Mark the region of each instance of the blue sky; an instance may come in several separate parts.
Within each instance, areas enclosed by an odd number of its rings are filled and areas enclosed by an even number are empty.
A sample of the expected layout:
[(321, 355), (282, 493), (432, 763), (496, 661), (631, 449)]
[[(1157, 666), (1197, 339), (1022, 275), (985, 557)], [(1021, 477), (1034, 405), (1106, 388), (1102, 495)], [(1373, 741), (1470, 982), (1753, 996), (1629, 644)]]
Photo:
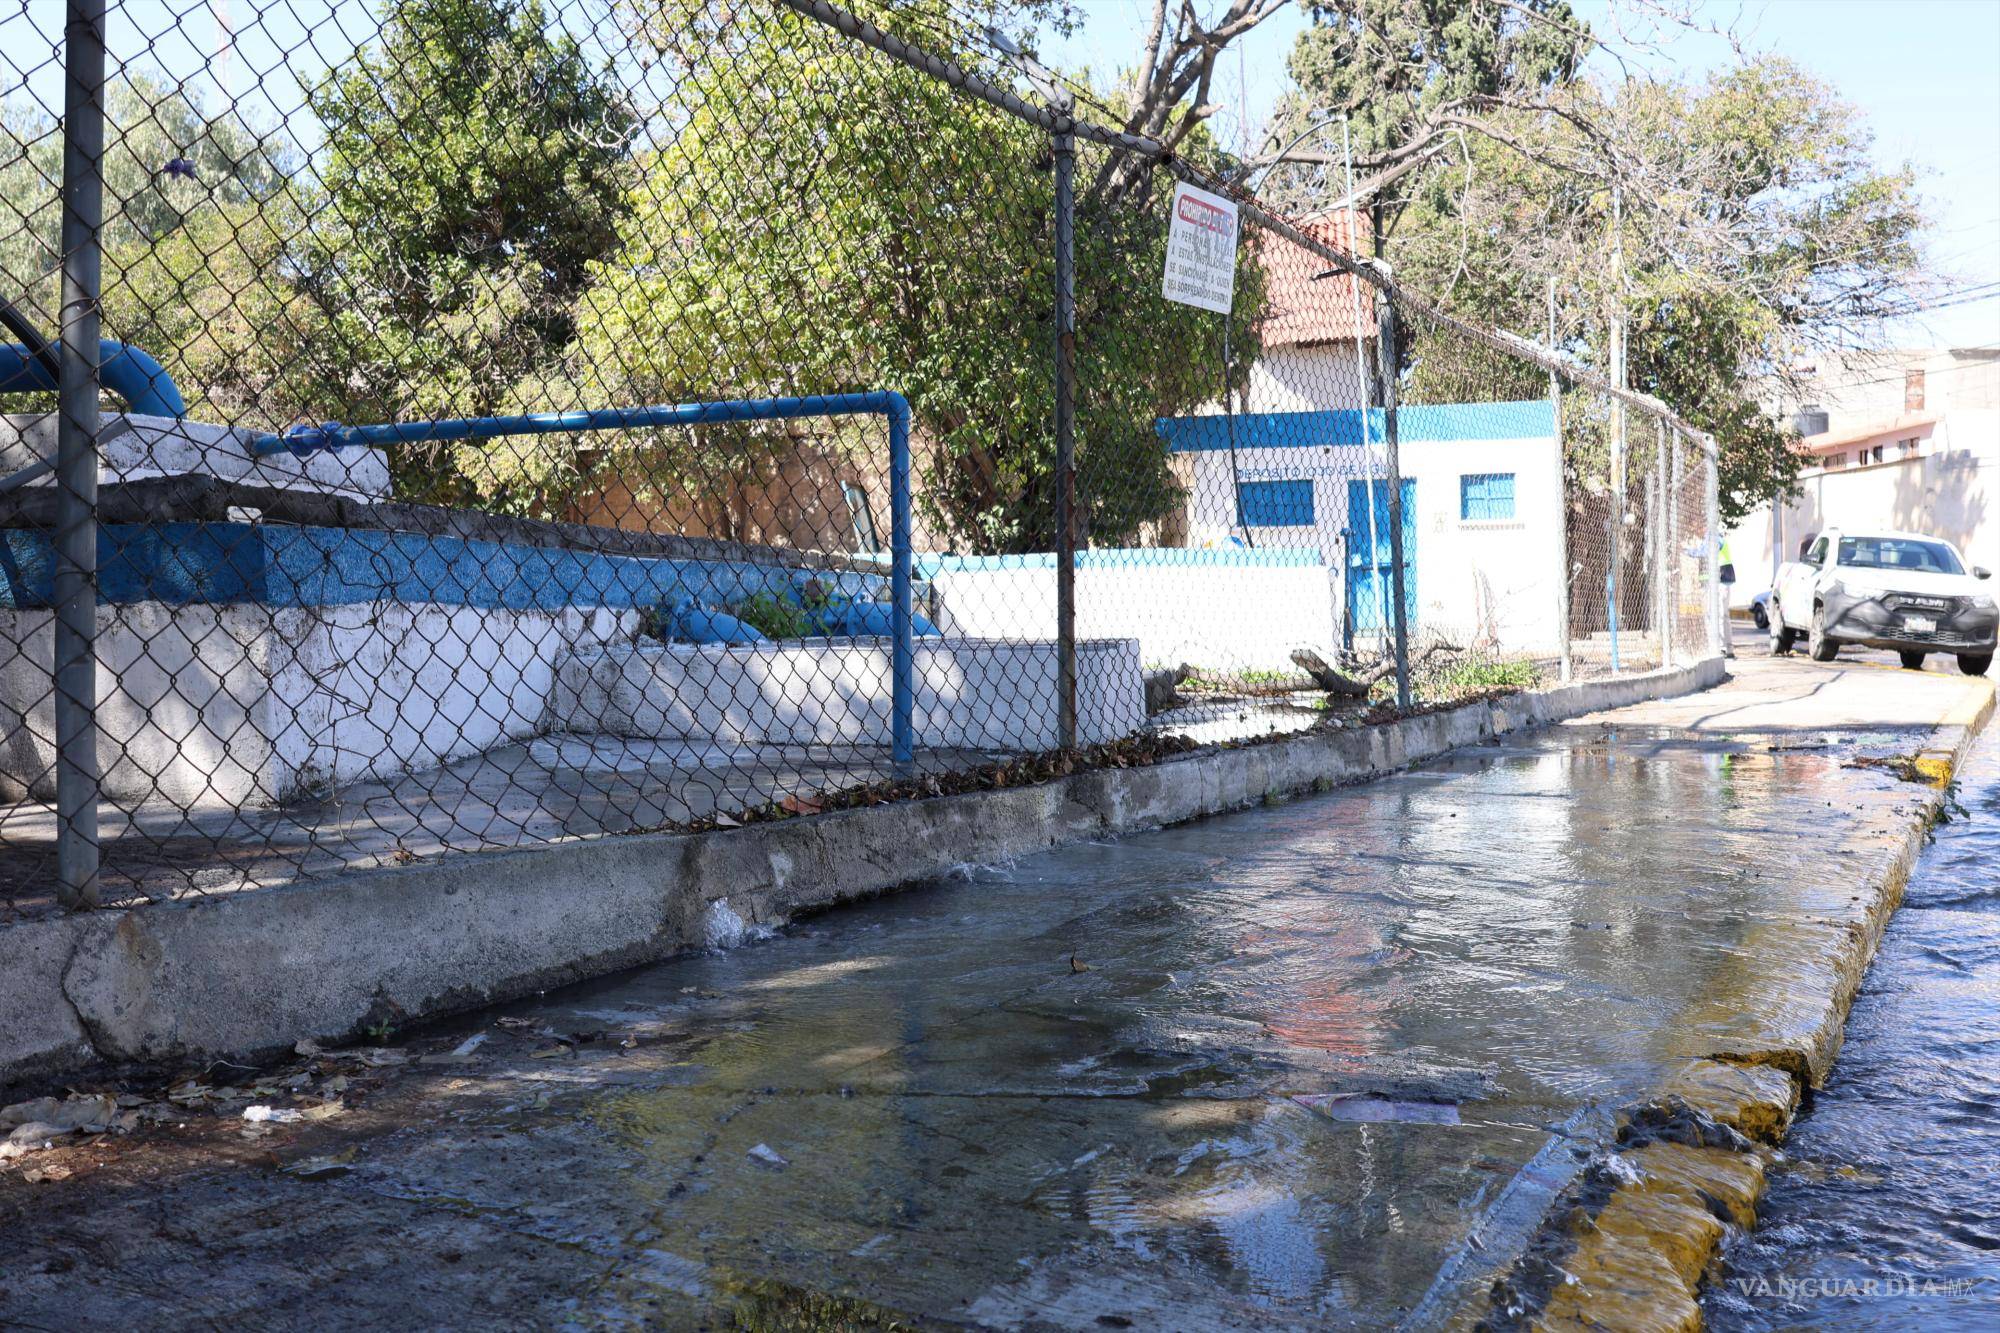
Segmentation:
[[(1702, 22), (1736, 29), (1750, 50), (1782, 52), (1835, 87), (1863, 116), (1875, 133), (1878, 164), (1914, 164), (1935, 225), (1926, 246), (1934, 266), (1964, 287), (2000, 281), (2000, 0), (1753, 0), (1699, 6)], [(1225, 143), (1233, 143), (1246, 122), (1254, 135), (1283, 87), (1286, 55), (1306, 19), (1296, 8), (1272, 18), (1222, 59), (1215, 99), (1224, 108), (1215, 121)], [(1087, 64), (1105, 72), (1132, 61), (1150, 6), (1147, 0), (1080, 0), (1086, 25), (1072, 40), (1047, 42), (1044, 54), (1063, 63)], [(2000, 346), (2000, 297), (1914, 316), (1895, 329), (1895, 340), (1905, 345)], [(1640, 61), (1655, 74), (1696, 76), (1733, 58), (1726, 41), (1694, 33), (1680, 33)], [(1600, 31), (1608, 30), (1608, 6), (1600, 0), (1574, 0), (1578, 11)]]

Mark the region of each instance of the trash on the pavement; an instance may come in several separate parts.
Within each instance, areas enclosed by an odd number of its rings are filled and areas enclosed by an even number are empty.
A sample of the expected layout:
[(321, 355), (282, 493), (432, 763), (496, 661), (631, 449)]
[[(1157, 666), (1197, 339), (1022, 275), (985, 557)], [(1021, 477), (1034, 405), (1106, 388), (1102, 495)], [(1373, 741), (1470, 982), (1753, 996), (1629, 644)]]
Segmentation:
[(75, 1096), (65, 1099), (44, 1097), (0, 1108), (0, 1130), (6, 1130), (6, 1140), (15, 1143), (39, 1143), (74, 1132), (102, 1133), (110, 1129), (117, 1115), (117, 1103), (114, 1097), (100, 1094)]
[(277, 1108), (259, 1104), (245, 1107), (242, 1112), (242, 1119), (248, 1122), (259, 1123), (265, 1122), (278, 1123), (287, 1123), (299, 1121), (303, 1118), (303, 1112), (292, 1108)]
[(760, 1142), (749, 1150), (747, 1156), (763, 1164), (776, 1169), (783, 1169), (789, 1165), (788, 1160), (767, 1145)]
[(401, 1051), (381, 1049), (370, 1049), (353, 1052), (353, 1057), (365, 1065), (377, 1067), (407, 1064), (410, 1059), (408, 1054)]
[(358, 1155), (358, 1149), (351, 1147), (339, 1153), (304, 1158), (280, 1168), (282, 1172), (307, 1180), (325, 1179), (343, 1174), (352, 1169), (352, 1165)]

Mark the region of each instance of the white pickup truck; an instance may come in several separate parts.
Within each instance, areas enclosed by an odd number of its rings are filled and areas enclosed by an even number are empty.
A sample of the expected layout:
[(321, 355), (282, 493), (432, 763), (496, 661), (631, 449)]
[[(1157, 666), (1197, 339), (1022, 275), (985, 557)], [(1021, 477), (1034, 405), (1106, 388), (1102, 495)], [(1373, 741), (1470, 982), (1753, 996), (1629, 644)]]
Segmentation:
[(2000, 615), (1986, 568), (1968, 570), (1956, 546), (1940, 539), (1911, 532), (1826, 530), (1809, 541), (1800, 560), (1783, 564), (1777, 574), (1768, 611), (1771, 652), (1786, 654), (1804, 636), (1812, 659), (1831, 662), (1844, 644), (1895, 650), (1906, 668), (1920, 669), (1929, 652), (1952, 653), (1964, 674), (1985, 675), (1992, 661)]

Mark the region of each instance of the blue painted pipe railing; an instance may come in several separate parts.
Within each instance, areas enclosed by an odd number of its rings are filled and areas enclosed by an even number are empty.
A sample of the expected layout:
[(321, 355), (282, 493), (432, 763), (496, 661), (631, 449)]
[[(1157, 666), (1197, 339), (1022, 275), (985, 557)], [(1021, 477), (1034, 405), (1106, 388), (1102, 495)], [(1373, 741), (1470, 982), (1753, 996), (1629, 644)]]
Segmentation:
[[(186, 416), (186, 404), (172, 378), (156, 359), (140, 348), (114, 340), (100, 342), (100, 384), (125, 400), (129, 412), (178, 419)], [(0, 393), (56, 392), (57, 386), (46, 369), (24, 345), (0, 343)]]
[(912, 763), (914, 750), (913, 542), (909, 404), (899, 392), (880, 390), (815, 396), (728, 400), (679, 404), (353, 426), (331, 423), (292, 426), (282, 433), (255, 436), (252, 449), (259, 455), (287, 452), (301, 455), (329, 448), (439, 442), (598, 430), (697, 426), (735, 422), (856, 415), (884, 415), (890, 426), (892, 526), (892, 756), (898, 767)]

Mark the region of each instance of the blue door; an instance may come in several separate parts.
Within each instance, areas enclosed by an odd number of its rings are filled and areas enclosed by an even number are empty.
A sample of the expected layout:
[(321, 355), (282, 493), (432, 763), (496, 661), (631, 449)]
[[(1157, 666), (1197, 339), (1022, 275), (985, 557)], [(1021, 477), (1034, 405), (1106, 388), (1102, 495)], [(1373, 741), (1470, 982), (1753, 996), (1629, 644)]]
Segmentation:
[[(1384, 611), (1389, 609), (1393, 585), (1389, 492), (1387, 482), (1348, 481), (1346, 548), (1347, 620), (1350, 638), (1381, 636), (1394, 628), (1384, 623)], [(1404, 570), (1404, 609), (1406, 622), (1414, 624), (1417, 599), (1416, 569), (1415, 480), (1403, 479), (1399, 494), (1403, 516), (1402, 555)], [(1374, 496), (1376, 549), (1369, 550), (1369, 495)]]

